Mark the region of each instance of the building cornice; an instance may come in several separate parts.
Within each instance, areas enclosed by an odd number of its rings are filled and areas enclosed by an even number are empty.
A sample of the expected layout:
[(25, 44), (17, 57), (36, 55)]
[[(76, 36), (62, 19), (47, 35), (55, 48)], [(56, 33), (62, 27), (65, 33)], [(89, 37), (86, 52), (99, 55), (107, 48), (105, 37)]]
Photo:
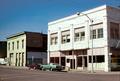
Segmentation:
[[(86, 11), (81, 12), (79, 13), (89, 14), (94, 13), (99, 11), (107, 9), (106, 10), (108, 9), (106, 8), (113, 8), (119, 10), (120, 10), (119, 8), (109, 6), (105, 5), (97, 7), (96, 8), (90, 9)], [(77, 14), (73, 14), (73, 15), (59, 19), (48, 23), (48, 27), (50, 25), (52, 25), (62, 22), (73, 19), (78, 17), (78, 15)], [(83, 14), (80, 14), (80, 16), (83, 16)]]
[(48, 35), (41, 33), (37, 32), (33, 32), (26, 31), (18, 33), (11, 35), (6, 38), (9, 39), (23, 35), (30, 34), (30, 33), (33, 34), (31, 33), (39, 34), (47, 36)]

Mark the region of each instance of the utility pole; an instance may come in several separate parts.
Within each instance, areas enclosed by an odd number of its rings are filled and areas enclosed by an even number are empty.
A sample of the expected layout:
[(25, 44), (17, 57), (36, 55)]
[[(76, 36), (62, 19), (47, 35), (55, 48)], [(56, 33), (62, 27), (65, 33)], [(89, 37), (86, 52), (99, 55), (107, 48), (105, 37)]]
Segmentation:
[(93, 20), (86, 14), (78, 12), (77, 13), (78, 17), (80, 14), (85, 16), (89, 19), (91, 26), (91, 28), (89, 25), (90, 29), (90, 36), (92, 36), (91, 39), (91, 45), (92, 43), (91, 48), (91, 61), (92, 65), (91, 68), (91, 72), (94, 73), (93, 58), (93, 28), (92, 23), (93, 25)]

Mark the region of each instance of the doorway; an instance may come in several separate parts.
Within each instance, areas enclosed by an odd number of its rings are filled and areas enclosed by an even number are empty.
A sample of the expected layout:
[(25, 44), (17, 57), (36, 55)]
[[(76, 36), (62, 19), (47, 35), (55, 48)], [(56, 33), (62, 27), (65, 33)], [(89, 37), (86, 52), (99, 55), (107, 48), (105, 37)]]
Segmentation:
[(12, 66), (14, 63), (14, 58), (13, 53), (10, 53), (10, 59), (9, 66)]
[(87, 56), (82, 57), (84, 58), (84, 66), (87, 67)]
[(71, 69), (75, 69), (75, 59), (70, 59), (70, 67)]
[(88, 66), (87, 61), (87, 56), (78, 56), (77, 59), (77, 67), (83, 67), (83, 68)]
[(61, 65), (64, 66), (65, 66), (65, 57), (61, 57)]

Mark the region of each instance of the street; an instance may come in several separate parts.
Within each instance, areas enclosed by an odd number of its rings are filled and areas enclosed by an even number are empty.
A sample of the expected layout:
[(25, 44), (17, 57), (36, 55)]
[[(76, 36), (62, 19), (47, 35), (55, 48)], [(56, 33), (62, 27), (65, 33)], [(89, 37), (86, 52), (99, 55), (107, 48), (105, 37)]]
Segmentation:
[(94, 73), (95, 74), (88, 73), (72, 72), (53, 72), (47, 71), (33, 70), (23, 69), (7, 68), (0, 67), (0, 81), (120, 81), (120, 75), (119, 73), (115, 74), (103, 73), (104, 74)]

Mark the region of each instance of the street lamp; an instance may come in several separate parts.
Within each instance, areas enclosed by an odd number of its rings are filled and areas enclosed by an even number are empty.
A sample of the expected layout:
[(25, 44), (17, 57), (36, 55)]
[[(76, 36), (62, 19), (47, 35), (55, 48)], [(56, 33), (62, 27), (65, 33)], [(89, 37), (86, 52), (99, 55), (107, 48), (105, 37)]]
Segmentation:
[(92, 65), (91, 72), (93, 73), (94, 72), (93, 61), (93, 32), (92, 33), (91, 31), (93, 31), (93, 26), (92, 27), (93, 21), (88, 15), (83, 13), (77, 12), (78, 17), (80, 14), (81, 14), (87, 17), (89, 20), (91, 24), (90, 31), (90, 35), (91, 37), (92, 35), (91, 39), (92, 43), (91, 52), (92, 50), (91, 57), (91, 61)]
[[(72, 32), (72, 41), (71, 39), (72, 43), (72, 68), (73, 70), (75, 65), (74, 62), (74, 45), (73, 42), (74, 44), (74, 40), (73, 36), (74, 37)], [(72, 27), (72, 31), (73, 33), (73, 28), (74, 24), (70, 24)]]
[[(57, 37), (58, 37), (57, 42), (57, 43), (59, 46), (59, 50), (60, 54), (59, 59), (59, 65), (62, 65), (61, 60), (61, 39), (60, 41), (61, 37), (61, 27), (59, 27), (59, 31)], [(58, 43), (58, 41), (59, 41), (59, 42)]]
[(48, 65), (50, 62), (50, 40), (51, 42), (50, 35), (50, 30), (48, 30), (48, 47), (47, 60)]

